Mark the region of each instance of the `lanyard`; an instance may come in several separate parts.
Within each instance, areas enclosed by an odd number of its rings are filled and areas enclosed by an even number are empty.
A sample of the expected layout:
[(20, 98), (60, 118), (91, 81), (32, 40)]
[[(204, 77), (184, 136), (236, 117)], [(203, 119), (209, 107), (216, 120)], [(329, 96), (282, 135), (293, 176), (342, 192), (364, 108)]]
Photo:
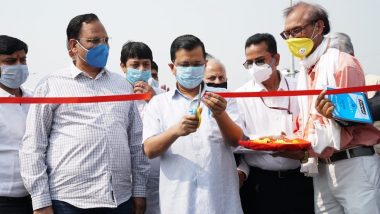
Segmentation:
[[(267, 105), (264, 100), (263, 97), (260, 97), (261, 100), (266, 107), (271, 109), (280, 110), (284, 110), (288, 112), (288, 114), (292, 114), (290, 110), (290, 96), (288, 96), (288, 106), (287, 108), (281, 107), (272, 107)], [(284, 78), (288, 91), (290, 90), (288, 82), (285, 77)]]

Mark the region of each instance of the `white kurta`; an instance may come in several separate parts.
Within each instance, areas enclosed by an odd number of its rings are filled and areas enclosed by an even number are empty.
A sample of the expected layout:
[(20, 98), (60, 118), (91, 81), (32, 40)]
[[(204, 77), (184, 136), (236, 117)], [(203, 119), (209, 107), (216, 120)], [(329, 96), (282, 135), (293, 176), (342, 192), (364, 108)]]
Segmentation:
[[(23, 197), (29, 194), (28, 193), (24, 186), (20, 173), (19, 151), (23, 136), (25, 131), (26, 118), (30, 104), (0, 104), (0, 196), (13, 197)], [(0, 97), (15, 97), (1, 88), (0, 88)], [(22, 89), (23, 97), (28, 97), (32, 96), (32, 93), (26, 90)]]
[[(203, 214), (207, 213), (226, 214), (242, 213), (239, 194), (238, 179), (235, 162), (231, 148), (226, 145), (216, 122), (208, 108), (202, 102), (201, 107), (203, 108), (201, 125), (195, 133), (177, 139), (165, 153), (160, 156), (161, 163), (160, 168), (160, 202), (161, 212), (166, 214), (175, 213), (196, 213)], [(184, 115), (188, 115), (190, 107), (196, 105), (198, 98), (191, 100), (180, 94), (178, 90), (173, 90), (166, 93), (155, 96), (149, 103), (146, 109), (144, 117), (143, 141), (152, 136), (160, 134), (175, 124), (179, 122)], [(228, 100), (227, 112), (233, 121), (239, 123), (237, 108), (235, 100)], [(214, 89), (206, 87), (205, 90), (211, 91)]]

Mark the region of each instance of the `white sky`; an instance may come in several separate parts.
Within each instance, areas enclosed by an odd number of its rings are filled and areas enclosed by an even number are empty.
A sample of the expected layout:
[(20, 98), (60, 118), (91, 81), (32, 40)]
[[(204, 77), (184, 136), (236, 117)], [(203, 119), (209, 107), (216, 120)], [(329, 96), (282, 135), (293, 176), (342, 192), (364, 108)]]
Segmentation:
[[(137, 0), (133, 1), (71, 0), (58, 1), (40, 0), (26, 0), (12, 1), (8, 0), (2, 2), (0, 16), (0, 33), (16, 37), (26, 42), (29, 46), (28, 63), (31, 74), (25, 86), (32, 89), (41, 78), (46, 75), (68, 65), (71, 62), (66, 50), (66, 28), (71, 18), (77, 15), (91, 12), (97, 14), (112, 39), (110, 44), (111, 48), (107, 67), (114, 72), (121, 72), (119, 65), (119, 58), (122, 45), (128, 40), (141, 41), (147, 44), (153, 50), (153, 56), (159, 67), (159, 76), (161, 83), (167, 83), (172, 86), (176, 79), (171, 74), (167, 65), (170, 61), (170, 44), (177, 36), (185, 34), (194, 34), (204, 42), (207, 51), (221, 60), (226, 66), (230, 89), (236, 88), (248, 80), (248, 74), (243, 70), (245, 40), (253, 34), (266, 32), (274, 35), (278, 44), (278, 50), (281, 55), (280, 69), (289, 67), (291, 61), (290, 54), (279, 34), (283, 29), (284, 22), (281, 11), (289, 5), (289, 0), (181, 0)], [(366, 0), (320, 0), (311, 2), (320, 4), (326, 8), (329, 13), (332, 31), (339, 32), (344, 32), (351, 36), (354, 46), (356, 56), (362, 63), (365, 73), (380, 74), (378, 63), (380, 59), (380, 50), (379, 39), (380, 1)]]

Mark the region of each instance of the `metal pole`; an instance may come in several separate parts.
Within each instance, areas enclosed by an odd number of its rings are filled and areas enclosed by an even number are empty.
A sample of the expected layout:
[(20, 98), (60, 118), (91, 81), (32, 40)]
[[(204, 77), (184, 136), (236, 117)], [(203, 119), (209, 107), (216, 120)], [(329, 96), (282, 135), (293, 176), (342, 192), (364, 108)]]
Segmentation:
[[(291, 60), (290, 75), (293, 75), (291, 76), (295, 77), (295, 62), (294, 57), (295, 56), (291, 55)], [(290, 7), (291, 6), (293, 5), (293, 0), (289, 0)]]

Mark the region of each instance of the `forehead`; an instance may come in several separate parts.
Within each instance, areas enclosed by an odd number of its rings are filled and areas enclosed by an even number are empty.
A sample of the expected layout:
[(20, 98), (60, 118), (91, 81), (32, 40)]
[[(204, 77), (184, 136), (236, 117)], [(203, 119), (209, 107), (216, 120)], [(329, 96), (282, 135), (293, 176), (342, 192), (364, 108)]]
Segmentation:
[(191, 50), (181, 49), (179, 49), (175, 54), (175, 61), (183, 62), (184, 61), (202, 61), (206, 60), (204, 58), (203, 50), (201, 46), (199, 46)]
[(263, 57), (268, 54), (267, 49), (268, 47), (265, 41), (262, 42), (258, 44), (253, 44), (246, 48), (245, 50), (246, 58), (249, 59), (253, 59), (261, 57)]
[(225, 72), (223, 66), (219, 63), (214, 60), (209, 60), (207, 63), (206, 70), (206, 74), (220, 75), (224, 75)]
[(107, 33), (104, 27), (100, 21), (93, 21), (89, 23), (87, 23), (83, 22), (82, 25), (80, 32), (80, 37), (88, 38), (95, 37), (99, 37), (104, 38), (102, 37), (107, 37)]
[(149, 62), (150, 64), (150, 59), (145, 59), (133, 58), (129, 58), (127, 61), (127, 63), (145, 63)]
[(22, 58), (26, 57), (26, 54), (24, 50), (17, 50), (19, 51), (15, 51), (14, 53), (8, 55), (6, 54), (0, 54), (0, 59), (3, 60), (9, 58)]
[(285, 31), (293, 29), (297, 27), (303, 26), (309, 23), (309, 22), (311, 18), (311, 12), (312, 8), (310, 7), (304, 6), (300, 6), (295, 8), (294, 9), (286, 18), (285, 21), (285, 25), (284, 29)]

